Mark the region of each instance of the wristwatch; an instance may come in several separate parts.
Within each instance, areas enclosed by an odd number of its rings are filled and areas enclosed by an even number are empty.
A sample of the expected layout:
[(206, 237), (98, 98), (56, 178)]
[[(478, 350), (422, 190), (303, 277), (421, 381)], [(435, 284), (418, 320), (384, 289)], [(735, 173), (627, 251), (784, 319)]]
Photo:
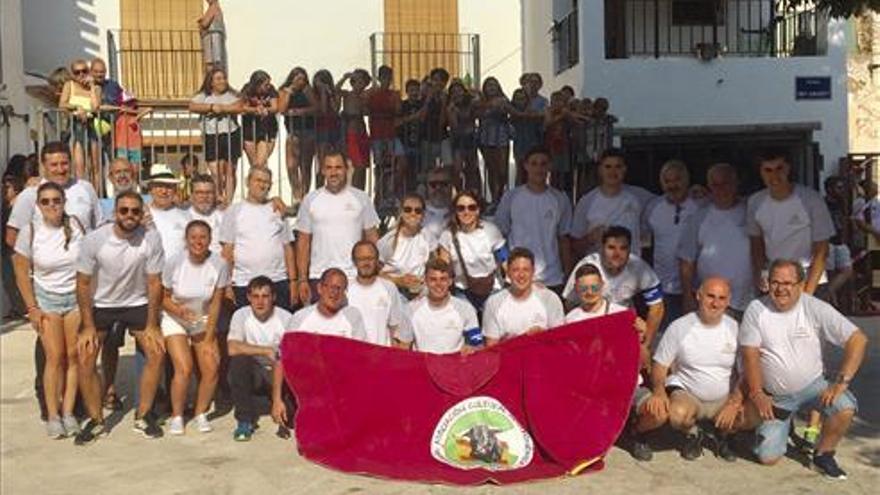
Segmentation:
[(849, 385), (852, 379), (851, 377), (847, 377), (846, 375), (842, 373), (838, 373), (835, 378), (834, 382), (835, 384), (844, 385)]

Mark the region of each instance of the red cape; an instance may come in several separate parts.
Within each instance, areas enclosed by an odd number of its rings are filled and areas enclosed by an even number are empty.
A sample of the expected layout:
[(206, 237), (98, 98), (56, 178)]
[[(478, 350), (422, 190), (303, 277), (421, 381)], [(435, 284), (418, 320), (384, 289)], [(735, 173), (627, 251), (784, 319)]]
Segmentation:
[[(280, 347), (286, 379), (298, 402), (295, 429), (300, 454), (316, 463), (347, 472), (407, 480), (459, 484), (510, 483), (602, 468), (602, 459), (624, 427), (637, 379), (639, 354), (638, 336), (633, 329), (634, 313), (626, 312), (567, 325), (531, 336), (512, 339), (470, 356), (429, 354), (382, 347), (347, 339), (299, 332), (286, 334)], [(476, 432), (473, 417), (461, 419), (472, 406), (486, 405), (497, 410), (503, 404), (501, 415), (490, 412), (491, 424)], [(483, 449), (495, 460), (488, 464), (473, 458), (481, 452), (480, 445), (497, 447)], [(466, 468), (456, 467), (436, 456), (445, 450)]]

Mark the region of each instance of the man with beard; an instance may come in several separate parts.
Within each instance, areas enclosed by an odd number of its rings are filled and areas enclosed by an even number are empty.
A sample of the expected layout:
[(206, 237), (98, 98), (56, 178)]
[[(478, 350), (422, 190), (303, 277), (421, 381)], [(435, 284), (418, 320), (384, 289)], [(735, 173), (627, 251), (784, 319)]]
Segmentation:
[(140, 379), (140, 395), (133, 428), (149, 438), (162, 437), (162, 430), (150, 412), (161, 374), (165, 350), (163, 337), (159, 325), (159, 314), (162, 298), (161, 271), (163, 267), (163, 252), (158, 234), (153, 230), (147, 230), (141, 224), (144, 212), (144, 203), (137, 193), (129, 191), (116, 196), (115, 223), (105, 225), (87, 235), (83, 242), (78, 262), (77, 299), (82, 319), (82, 328), (77, 344), (79, 363), (79, 387), (90, 418), (75, 439), (77, 445), (89, 444), (105, 431), (101, 405), (101, 381), (96, 370), (96, 361), (110, 326), (118, 320), (127, 326), (146, 356), (146, 363)]
[(399, 294), (395, 285), (386, 279), (378, 277), (379, 267), (378, 250), (371, 241), (360, 241), (352, 248), (352, 259), (358, 274), (351, 282), (348, 288), (348, 304), (358, 310), (363, 318), (367, 342), (384, 346), (394, 345), (398, 347), (409, 348), (409, 342), (402, 342), (400, 331), (403, 321), (402, 307)]

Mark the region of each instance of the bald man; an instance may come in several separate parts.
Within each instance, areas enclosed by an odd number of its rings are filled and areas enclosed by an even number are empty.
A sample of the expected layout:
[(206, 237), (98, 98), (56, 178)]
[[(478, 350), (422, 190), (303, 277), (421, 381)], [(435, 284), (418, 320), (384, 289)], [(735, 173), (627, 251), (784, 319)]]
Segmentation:
[(702, 439), (704, 432), (697, 424), (703, 420), (712, 421), (717, 432), (716, 455), (730, 462), (736, 458), (727, 441), (727, 436), (742, 425), (743, 398), (735, 371), (738, 325), (734, 319), (726, 315), (731, 293), (729, 283), (723, 278), (711, 277), (704, 280), (697, 292), (698, 309), (672, 322), (660, 341), (654, 355), (651, 374), (652, 394), (639, 411), (639, 422), (642, 432), (660, 427), (668, 421), (673, 428), (685, 436), (680, 455), (690, 461), (702, 456)]

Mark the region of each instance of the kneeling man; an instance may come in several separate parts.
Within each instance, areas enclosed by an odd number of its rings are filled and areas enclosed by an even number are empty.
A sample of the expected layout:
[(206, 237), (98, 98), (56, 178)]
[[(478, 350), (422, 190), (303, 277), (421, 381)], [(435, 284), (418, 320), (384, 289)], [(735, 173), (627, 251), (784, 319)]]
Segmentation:
[[(739, 337), (749, 398), (761, 422), (757, 429), (758, 442), (754, 451), (763, 464), (776, 464), (786, 452), (792, 415), (801, 409), (808, 408), (821, 411), (824, 421), (812, 461), (817, 469), (829, 478), (846, 479), (846, 474), (836, 463), (833, 451), (846, 432), (857, 409), (856, 399), (847, 388), (863, 361), (867, 340), (866, 335), (832, 306), (804, 292), (806, 273), (798, 261), (777, 259), (769, 267), (769, 294), (750, 303), (744, 315)], [(843, 348), (844, 355), (839, 368), (828, 382), (823, 367), (822, 340)]]
[(407, 330), (412, 332), (413, 340), (403, 333), (400, 340), (407, 341), (414, 340), (415, 349), (424, 352), (439, 354), (458, 352), (469, 353), (484, 345), (484, 339), (480, 329), (475, 309), (466, 299), (451, 297), (452, 273), (450, 264), (438, 257), (432, 257), (426, 264), (425, 277), (427, 296), (409, 302), (410, 326)]
[(686, 437), (680, 453), (686, 460), (694, 460), (701, 456), (703, 431), (696, 425), (698, 421), (708, 420), (713, 422), (718, 432), (716, 454), (728, 462), (736, 458), (726, 439), (734, 429), (742, 426), (743, 396), (735, 376), (738, 325), (736, 321), (725, 314), (730, 302), (730, 285), (724, 278), (711, 277), (704, 280), (697, 292), (698, 310), (673, 321), (665, 332), (656, 349), (651, 372), (652, 394), (640, 414), (648, 416), (647, 421), (658, 427), (668, 421), (672, 428), (683, 433)]

